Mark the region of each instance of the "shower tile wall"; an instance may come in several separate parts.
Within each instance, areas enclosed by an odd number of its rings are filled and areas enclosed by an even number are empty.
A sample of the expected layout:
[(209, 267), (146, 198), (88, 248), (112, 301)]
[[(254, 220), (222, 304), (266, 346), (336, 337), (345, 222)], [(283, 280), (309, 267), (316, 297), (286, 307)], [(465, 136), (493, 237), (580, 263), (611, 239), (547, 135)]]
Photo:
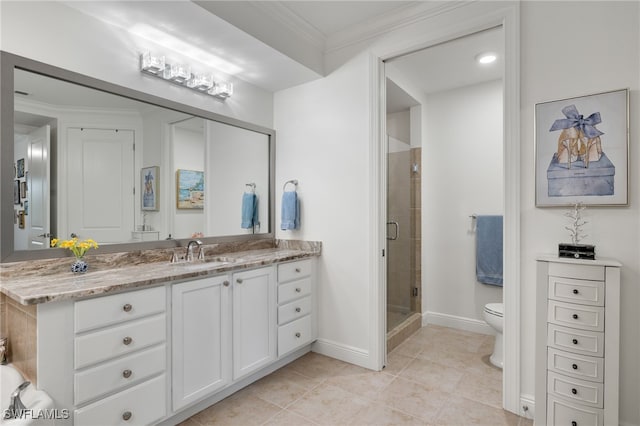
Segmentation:
[(8, 337), (8, 360), (17, 368), (22, 372), (25, 377), (33, 383), (37, 385), (36, 350), (37, 311), (35, 305), (22, 305), (3, 295), (0, 301), (0, 332), (3, 337)]
[(421, 313), (422, 311), (422, 298), (421, 291), (422, 285), (421, 262), (421, 220), (422, 216), (421, 207), (421, 187), (422, 165), (422, 148), (411, 148), (411, 165), (417, 165), (417, 172), (411, 172), (411, 244), (413, 251), (413, 255), (411, 256), (410, 279), (412, 287), (418, 288), (418, 295), (415, 297), (411, 297), (411, 311)]
[(0, 293), (0, 337), (5, 337), (6, 335), (6, 297), (4, 294)]

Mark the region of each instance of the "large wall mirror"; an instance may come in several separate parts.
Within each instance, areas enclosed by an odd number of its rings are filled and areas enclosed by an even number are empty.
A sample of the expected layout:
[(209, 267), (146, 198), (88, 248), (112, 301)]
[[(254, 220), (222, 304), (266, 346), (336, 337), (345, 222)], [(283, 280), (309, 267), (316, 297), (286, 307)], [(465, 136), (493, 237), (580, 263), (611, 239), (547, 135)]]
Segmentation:
[[(273, 237), (273, 211), (275, 131), (138, 92), (3, 52), (2, 59), (2, 262), (55, 256), (49, 246), (51, 238), (93, 238), (107, 251), (113, 251), (181, 245), (181, 240), (197, 238), (211, 241)], [(242, 220), (242, 203), (246, 193), (255, 194), (255, 211), (250, 224)]]

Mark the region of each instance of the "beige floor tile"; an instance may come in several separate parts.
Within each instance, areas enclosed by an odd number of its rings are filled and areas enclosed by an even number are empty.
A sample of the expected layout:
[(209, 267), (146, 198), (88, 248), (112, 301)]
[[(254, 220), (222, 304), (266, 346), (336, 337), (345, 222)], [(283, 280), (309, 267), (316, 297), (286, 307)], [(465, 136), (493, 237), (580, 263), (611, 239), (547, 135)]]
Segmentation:
[(398, 377), (378, 396), (378, 401), (389, 407), (403, 412), (419, 418), (424, 421), (429, 422), (435, 421), (438, 413), (450, 398), (451, 394), (440, 390), (431, 388), (422, 384)]
[(261, 425), (269, 420), (282, 410), (282, 409), (251, 394), (249, 390), (245, 389), (225, 399), (195, 415), (193, 419), (202, 426), (217, 425), (231, 426), (234, 425), (246, 426), (253, 425)]
[(311, 389), (317, 386), (323, 382), (324, 378), (311, 378), (299, 373), (291, 366), (287, 365), (271, 374), (270, 377), (279, 380), (289, 382), (304, 388), (307, 390)]
[(453, 425), (476, 426), (518, 426), (519, 417), (509, 412), (461, 397), (456, 396), (450, 399), (439, 414), (436, 423), (438, 425), (455, 426)]
[(411, 357), (415, 357), (424, 349), (425, 343), (422, 338), (418, 337), (414, 334), (395, 348), (391, 353), (393, 354), (395, 353)]
[(414, 358), (402, 354), (398, 352), (394, 351), (387, 356), (387, 363), (383, 371), (388, 374), (393, 375), (398, 375)]
[(196, 422), (193, 418), (190, 418), (186, 420), (177, 425), (179, 426), (200, 426), (200, 424)]
[(418, 382), (430, 388), (450, 393), (455, 390), (463, 375), (463, 371), (441, 365), (428, 360), (416, 358), (399, 374), (399, 377)]
[[(377, 372), (358, 367), (357, 369), (353, 369), (347, 368), (342, 370), (342, 375), (327, 379), (326, 383), (340, 388), (361, 397), (369, 399), (375, 399), (382, 390), (392, 382), (394, 376), (381, 372)], [(351, 370), (351, 374), (347, 374), (348, 370)]]
[(324, 379), (338, 375), (341, 369), (349, 365), (349, 364), (326, 356), (311, 352), (309, 353), (291, 363), (289, 367), (292, 370), (309, 378), (316, 379)]
[(428, 424), (426, 422), (418, 418), (414, 417), (378, 403), (371, 403), (365, 407), (348, 423), (352, 425), (373, 426), (417, 425), (423, 426)]
[[(307, 389), (292, 382), (281, 376), (269, 375), (254, 383), (247, 388), (250, 393), (268, 402), (283, 408), (287, 406), (304, 395), (307, 391)], [(292, 372), (291, 374), (297, 374)]]
[(502, 409), (502, 379), (497, 380), (486, 375), (471, 373), (466, 373), (459, 382), (455, 390), (454, 394), (491, 406), (495, 408)]
[(305, 394), (302, 398), (290, 405), (287, 409), (306, 418), (311, 419), (315, 422), (321, 425), (342, 425), (347, 423), (351, 419), (364, 407), (368, 404), (368, 401), (338, 387), (324, 383)]
[(312, 426), (317, 424), (311, 421), (311, 420), (301, 416), (288, 410), (283, 410), (275, 416), (266, 423), (265, 422), (265, 426)]

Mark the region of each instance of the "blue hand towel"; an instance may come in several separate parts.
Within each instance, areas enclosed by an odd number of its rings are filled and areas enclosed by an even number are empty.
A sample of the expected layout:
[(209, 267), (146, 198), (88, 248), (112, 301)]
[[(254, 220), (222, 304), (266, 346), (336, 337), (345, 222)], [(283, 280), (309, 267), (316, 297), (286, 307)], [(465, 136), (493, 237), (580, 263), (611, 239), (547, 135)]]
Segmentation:
[(503, 286), (503, 216), (477, 216), (476, 237), (476, 270), (477, 280), (482, 283), (499, 286)]
[(300, 220), (300, 215), (299, 202), (296, 191), (288, 191), (283, 193), (281, 209), (281, 230), (291, 230), (299, 228)]
[(244, 193), (242, 200), (242, 217), (241, 228), (248, 229), (252, 228), (258, 224), (258, 217), (257, 198), (256, 194), (252, 193)]

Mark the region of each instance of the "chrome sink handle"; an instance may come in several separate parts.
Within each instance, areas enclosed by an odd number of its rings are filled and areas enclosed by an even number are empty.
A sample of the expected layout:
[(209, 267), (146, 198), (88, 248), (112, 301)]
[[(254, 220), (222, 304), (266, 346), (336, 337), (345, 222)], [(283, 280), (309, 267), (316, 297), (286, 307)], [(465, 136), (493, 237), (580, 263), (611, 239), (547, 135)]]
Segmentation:
[(19, 385), (16, 389), (11, 395), (11, 402), (9, 406), (4, 415), (5, 419), (13, 419), (22, 417), (22, 414), (26, 408), (20, 398), (20, 395), (23, 390), (31, 384), (28, 380)]

